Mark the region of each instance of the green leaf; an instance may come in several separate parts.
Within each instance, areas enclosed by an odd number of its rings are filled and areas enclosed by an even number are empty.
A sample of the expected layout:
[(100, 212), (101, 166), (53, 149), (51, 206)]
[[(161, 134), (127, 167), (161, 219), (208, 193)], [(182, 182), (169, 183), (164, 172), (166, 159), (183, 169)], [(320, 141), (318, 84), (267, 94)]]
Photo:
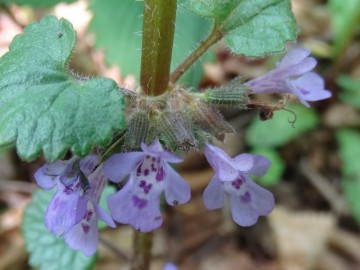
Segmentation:
[(271, 165), (269, 169), (265, 175), (261, 177), (257, 177), (256, 180), (258, 183), (264, 186), (272, 186), (278, 184), (282, 179), (283, 174), (285, 169), (285, 162), (276, 150), (268, 148), (256, 148), (251, 151), (254, 155), (255, 154), (261, 155), (267, 158), (271, 161)]
[(32, 201), (25, 210), (22, 227), (22, 232), (25, 240), (26, 248), (30, 255), (29, 263), (33, 267), (39, 268), (41, 270), (62, 270), (66, 269), (87, 270), (91, 270), (96, 260), (96, 255), (87, 258), (81, 251), (74, 251), (67, 246), (62, 238), (58, 238), (47, 230), (44, 224), (44, 217), (47, 207), (51, 200), (54, 193), (53, 191), (38, 190), (33, 193)]
[(13, 3), (19, 5), (28, 5), (34, 7), (51, 7), (57, 5), (55, 4), (64, 3), (71, 3), (77, 1), (75, 0), (0, 0), (0, 3), (12, 4)]
[[(339, 150), (340, 157), (343, 162), (342, 167), (342, 171), (343, 175), (347, 176), (352, 177), (360, 176), (360, 154), (359, 156), (360, 150), (360, 135), (357, 131), (349, 129), (341, 129), (336, 132), (337, 139), (339, 146)], [(360, 177), (359, 180), (360, 182)]]
[(83, 156), (89, 153), (94, 145), (105, 147), (111, 140), (114, 131), (122, 129), (124, 125), (124, 117), (122, 111), (124, 106), (121, 94), (115, 82), (109, 79), (100, 78), (77, 80), (70, 76), (67, 69), (67, 62), (74, 45), (76, 35), (70, 23), (64, 19), (58, 20), (53, 16), (43, 18), (39, 23), (34, 23), (25, 28), (25, 33), (16, 37), (10, 45), (10, 51), (0, 59), (0, 146), (4, 147), (10, 145), (16, 144), (19, 155), (26, 160), (31, 160), (37, 157), (42, 150), (47, 160), (51, 162), (62, 157), (69, 148), (76, 155)]
[(360, 225), (360, 199), (359, 201), (360, 193), (360, 174), (354, 179), (344, 178), (342, 184), (342, 189), (349, 206), (350, 209), (357, 223)]
[(270, 53), (281, 51), (284, 49), (284, 42), (290, 40), (295, 40), (298, 31), (295, 19), (292, 12), (290, 0), (211, 0), (207, 1), (191, 0), (179, 0), (179, 4), (200, 15), (214, 19), (217, 25), (226, 36), (225, 41), (230, 50), (238, 54), (242, 54), (252, 57), (258, 57)]
[(283, 145), (302, 134), (316, 127), (318, 123), (319, 119), (315, 111), (308, 109), (308, 108), (298, 104), (290, 104), (286, 108), (296, 114), (296, 121), (293, 127), (289, 121), (293, 120), (294, 116), (287, 111), (281, 110), (274, 113), (273, 119), (265, 121), (262, 121), (256, 118), (252, 121), (246, 133), (246, 141), (250, 146), (257, 147), (269, 148)]
[(360, 0), (348, 0), (345, 2), (342, 0), (330, 0), (328, 3), (331, 13), (331, 21), (332, 27), (334, 34), (333, 55), (336, 57), (340, 56), (344, 49), (348, 46), (356, 31), (360, 26)]
[(360, 166), (359, 168), (360, 160), (360, 135), (357, 131), (349, 129), (340, 129), (337, 133), (337, 139), (339, 146), (339, 151), (340, 157), (342, 161), (342, 173), (343, 177), (342, 182), (342, 186), (344, 194), (348, 202), (354, 216), (358, 223), (360, 224)]
[[(94, 15), (92, 20), (89, 26), (89, 30), (95, 34), (95, 46), (105, 50), (105, 59), (108, 64), (113, 64), (118, 65), (121, 69), (122, 75), (132, 74), (139, 78), (141, 58), (141, 38), (143, 5), (143, 1), (127, 0), (109, 0), (105, 2), (101, 0), (92, 0), (90, 3), (90, 9)], [(184, 9), (179, 8), (177, 14), (173, 53), (172, 54), (172, 68), (176, 67), (187, 55), (208, 33), (211, 27), (211, 22), (203, 18), (201, 18)], [(184, 74), (181, 81), (188, 83), (193, 86), (197, 86), (203, 74), (199, 60), (193, 67)], [(200, 60), (208, 60), (212, 59), (212, 54), (208, 53)]]
[(353, 106), (357, 108), (360, 108), (360, 80), (355, 80), (351, 78), (347, 75), (342, 75), (337, 78), (337, 83), (341, 86), (342, 90), (343, 91), (339, 92), (339, 97), (342, 101), (352, 105)]

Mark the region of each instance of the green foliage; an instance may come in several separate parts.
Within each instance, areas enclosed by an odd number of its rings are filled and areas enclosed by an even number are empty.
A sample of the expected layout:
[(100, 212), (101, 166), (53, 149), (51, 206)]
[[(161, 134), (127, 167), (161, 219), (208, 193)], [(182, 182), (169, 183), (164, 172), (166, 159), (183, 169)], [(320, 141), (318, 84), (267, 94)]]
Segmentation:
[(282, 180), (282, 176), (284, 172), (285, 168), (285, 162), (276, 150), (268, 148), (256, 148), (251, 151), (254, 154), (258, 154), (264, 156), (270, 160), (271, 161), (271, 165), (269, 169), (265, 175), (256, 179), (258, 183), (259, 183), (264, 186), (272, 186), (277, 184)]
[(337, 78), (337, 83), (342, 87), (342, 91), (340, 92), (339, 93), (339, 97), (342, 101), (352, 105), (353, 106), (357, 108), (360, 108), (360, 80), (355, 80), (351, 78), (347, 75), (342, 75)]
[(333, 55), (336, 57), (340, 56), (344, 49), (348, 46), (356, 31), (360, 25), (360, 0), (348, 0), (345, 2), (342, 0), (331, 0), (328, 2), (331, 13), (332, 23), (332, 27), (334, 34)]
[(47, 160), (52, 161), (59, 159), (70, 148), (75, 155), (83, 156), (89, 153), (94, 144), (105, 147), (111, 141), (114, 130), (120, 130), (124, 124), (122, 109), (124, 105), (118, 87), (114, 81), (105, 78), (79, 79), (72, 78), (67, 71), (67, 62), (75, 42), (76, 35), (70, 23), (64, 19), (58, 20), (53, 16), (43, 18), (39, 23), (34, 23), (25, 28), (25, 33), (16, 37), (10, 45), (10, 51), (0, 59), (0, 147), (16, 144), (19, 155), (26, 160), (31, 160), (37, 157), (42, 150)]
[(211, 0), (207, 1), (189, 0), (179, 0), (180, 4), (202, 16), (215, 19), (216, 24), (226, 36), (225, 39), (227, 46), (235, 53), (253, 57), (257, 57), (269, 53), (277, 52), (283, 50), (285, 41), (296, 39), (297, 31), (296, 22), (292, 12), (290, 0)]
[(96, 255), (87, 258), (81, 251), (74, 251), (67, 246), (62, 238), (58, 238), (47, 230), (44, 224), (44, 217), (47, 207), (51, 200), (54, 193), (53, 191), (38, 190), (33, 193), (32, 201), (26, 209), (24, 214), (22, 230), (26, 245), (26, 248), (30, 254), (29, 262), (31, 266), (39, 268), (41, 270), (62, 270), (66, 269), (87, 270), (91, 270), (96, 260)]
[(253, 120), (246, 132), (246, 142), (250, 145), (254, 147), (270, 148), (283, 145), (302, 134), (316, 127), (319, 120), (316, 112), (298, 104), (290, 104), (286, 108), (295, 113), (297, 117), (294, 127), (289, 122), (294, 116), (287, 111), (282, 110), (280, 111), (276, 111), (272, 120), (266, 121), (261, 121), (257, 118)]
[(71, 3), (77, 1), (75, 0), (0, 0), (0, 3), (11, 4), (24, 5), (28, 5), (34, 7), (51, 7), (57, 4), (62, 3)]
[(339, 153), (343, 163), (342, 166), (342, 173), (343, 177), (342, 182), (342, 186), (344, 194), (348, 202), (354, 216), (358, 223), (360, 224), (360, 199), (359, 201), (360, 193), (360, 166), (359, 168), (360, 160), (360, 134), (356, 131), (348, 129), (342, 129), (337, 132), (337, 139), (339, 146)]
[(359, 168), (360, 157), (359, 152), (360, 154), (360, 134), (354, 130), (348, 129), (340, 129), (337, 133), (337, 139), (339, 146), (339, 153), (342, 160), (343, 161), (342, 168), (343, 175), (349, 177), (360, 177), (360, 166)]
[[(139, 79), (141, 54), (141, 37), (143, 5), (143, 1), (127, 0), (109, 0), (105, 2), (101, 0), (92, 0), (90, 3), (90, 8), (94, 15), (89, 27), (90, 31), (96, 34), (95, 47), (105, 49), (106, 61), (109, 64), (115, 64), (121, 66), (122, 75), (133, 74)], [(207, 20), (199, 17), (186, 10), (179, 8), (177, 14), (173, 53), (172, 54), (172, 67), (178, 65), (196, 45), (210, 31), (211, 23)], [(198, 62), (182, 77), (182, 81), (194, 86), (197, 86), (203, 74), (201, 66)], [(211, 59), (211, 54), (207, 53), (202, 59)]]

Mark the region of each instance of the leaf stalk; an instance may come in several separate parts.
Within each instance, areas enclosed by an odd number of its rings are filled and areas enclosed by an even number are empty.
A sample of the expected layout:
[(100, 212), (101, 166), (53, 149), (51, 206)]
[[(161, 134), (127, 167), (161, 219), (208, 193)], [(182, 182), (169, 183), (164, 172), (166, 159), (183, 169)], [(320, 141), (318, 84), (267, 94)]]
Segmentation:
[(170, 81), (171, 83), (175, 83), (196, 61), (197, 60), (213, 45), (219, 41), (223, 36), (223, 34), (218, 26), (217, 27), (216, 23), (212, 31), (207, 38), (205, 38), (193, 52), (171, 73), (170, 77)]

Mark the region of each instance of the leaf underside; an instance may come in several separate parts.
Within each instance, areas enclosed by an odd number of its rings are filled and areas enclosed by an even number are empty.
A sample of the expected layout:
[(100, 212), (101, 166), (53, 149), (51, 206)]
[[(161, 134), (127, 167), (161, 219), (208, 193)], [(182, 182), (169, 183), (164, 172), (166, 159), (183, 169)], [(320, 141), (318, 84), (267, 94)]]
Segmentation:
[(338, 130), (336, 134), (339, 147), (339, 154), (342, 161), (342, 186), (343, 192), (348, 202), (350, 210), (352, 211), (354, 217), (358, 224), (360, 224), (360, 202), (359, 198), (360, 194), (360, 170), (359, 166), (360, 158), (359, 154), (360, 148), (360, 135), (358, 131), (350, 129), (343, 128)]

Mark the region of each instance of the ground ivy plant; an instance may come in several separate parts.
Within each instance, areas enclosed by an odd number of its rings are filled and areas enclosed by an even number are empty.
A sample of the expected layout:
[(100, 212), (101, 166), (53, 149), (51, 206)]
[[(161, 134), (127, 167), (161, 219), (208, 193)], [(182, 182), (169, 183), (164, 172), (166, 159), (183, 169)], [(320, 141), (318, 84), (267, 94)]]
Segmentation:
[[(69, 71), (68, 64), (76, 39), (76, 33), (69, 21), (49, 16), (27, 26), (22, 34), (14, 38), (7, 53), (0, 60), (0, 147), (14, 146), (22, 160), (30, 161), (42, 155), (47, 162), (35, 173), (35, 181), (45, 190), (33, 193), (33, 201), (25, 213), (23, 230), (32, 266), (44, 269), (58, 269), (58, 265), (71, 269), (92, 269), (99, 240), (98, 221), (103, 220), (100, 227), (127, 224), (134, 228), (134, 252), (130, 264), (133, 269), (150, 269), (152, 231), (160, 227), (163, 220), (160, 205), (162, 198), (170, 205), (184, 204), (190, 200), (191, 192), (189, 185), (170, 165), (182, 162), (184, 156), (189, 149), (202, 151), (215, 173), (204, 191), (204, 204), (209, 210), (221, 208), (226, 197), (230, 202), (230, 209), (234, 222), (241, 226), (253, 226), (260, 217), (270, 213), (275, 204), (273, 194), (256, 183), (251, 178), (264, 176), (271, 162), (262, 155), (244, 153), (231, 157), (214, 143), (223, 140), (225, 134), (235, 132), (219, 111), (219, 107), (228, 106), (240, 111), (259, 107), (264, 119), (270, 119), (274, 111), (284, 108), (285, 96), (295, 95), (303, 105), (309, 106), (309, 102), (328, 98), (332, 95), (324, 87), (323, 79), (312, 71), (317, 63), (306, 49), (296, 48), (289, 51), (271, 72), (250, 80), (236, 79), (225, 85), (203, 90), (186, 88), (187, 83), (179, 80), (212, 46), (222, 40), (232, 53), (252, 57), (263, 57), (269, 54), (284, 51), (286, 42), (295, 40), (298, 31), (289, 0), (145, 0), (139, 3), (132, 0), (102, 2), (93, 0), (90, 7), (114, 4), (112, 8), (102, 9), (103, 15), (120, 8), (124, 16), (144, 11), (141, 30), (142, 48), (134, 58), (139, 59), (139, 85), (135, 91), (122, 88), (109, 78), (77, 78)], [(181, 60), (173, 53), (174, 33), (180, 29), (184, 19), (176, 20), (178, 10), (185, 11), (193, 17), (200, 16), (197, 22), (206, 21), (206, 27), (213, 27), (193, 51)], [(290, 130), (281, 137), (262, 141), (265, 147), (277, 145), (296, 136), (291, 127), (283, 127)], [(255, 123), (247, 134), (247, 140), (256, 147), (257, 130), (263, 130), (262, 123)], [(259, 95), (279, 93), (282, 103), (270, 104), (261, 101)], [(98, 31), (98, 25), (104, 25), (104, 17), (95, 14), (90, 31)], [(117, 192), (107, 192), (107, 181), (121, 184)], [(299, 127), (303, 132), (312, 127), (316, 119), (307, 120)], [(307, 113), (305, 107), (293, 106), (300, 118)], [(268, 121), (264, 129), (272, 129), (272, 123), (280, 129), (283, 123)], [(121, 51), (121, 58), (132, 57), (134, 52)], [(115, 34), (129, 36), (124, 27)], [(105, 31), (107, 40), (119, 40)], [(116, 30), (119, 25), (111, 22), (109, 27)], [(174, 57), (179, 64), (173, 68), (171, 62)], [(100, 197), (106, 197), (107, 205), (100, 203)], [(174, 265), (168, 264), (165, 269), (175, 269)], [(51, 1), (50, 6), (60, 1)], [(108, 46), (100, 42), (97, 46)], [(43, 1), (33, 1), (38, 5)]]

